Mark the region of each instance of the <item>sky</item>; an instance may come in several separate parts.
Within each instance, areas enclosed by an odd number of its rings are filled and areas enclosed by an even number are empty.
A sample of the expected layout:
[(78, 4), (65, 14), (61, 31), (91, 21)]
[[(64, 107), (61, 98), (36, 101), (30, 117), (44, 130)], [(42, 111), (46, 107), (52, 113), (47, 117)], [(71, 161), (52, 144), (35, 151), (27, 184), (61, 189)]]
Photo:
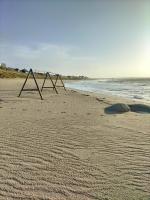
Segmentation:
[(32, 68), (37, 71), (48, 71), (68, 75), (82, 75), (95, 78), (116, 77), (150, 77), (150, 0), (0, 0), (0, 63), (6, 63), (6, 66), (22, 68)]

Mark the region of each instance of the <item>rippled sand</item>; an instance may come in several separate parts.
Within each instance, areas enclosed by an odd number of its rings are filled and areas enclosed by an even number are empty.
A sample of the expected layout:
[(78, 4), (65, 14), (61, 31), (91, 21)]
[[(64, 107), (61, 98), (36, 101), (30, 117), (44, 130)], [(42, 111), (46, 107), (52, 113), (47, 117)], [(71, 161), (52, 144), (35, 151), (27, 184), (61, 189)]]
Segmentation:
[(64, 92), (62, 89), (58, 95), (51, 90), (45, 90), (43, 93), (44, 101), (40, 100), (36, 92), (23, 93), (22, 98), (16, 98), (23, 80), (0, 80), (0, 199), (9, 200), (15, 199), (26, 200), (32, 199), (47, 200), (146, 200), (150, 199), (150, 114), (127, 113), (119, 115), (108, 115), (104, 113), (104, 108), (111, 103), (111, 99), (105, 98), (98, 102), (94, 96), (88, 96), (72, 91)]

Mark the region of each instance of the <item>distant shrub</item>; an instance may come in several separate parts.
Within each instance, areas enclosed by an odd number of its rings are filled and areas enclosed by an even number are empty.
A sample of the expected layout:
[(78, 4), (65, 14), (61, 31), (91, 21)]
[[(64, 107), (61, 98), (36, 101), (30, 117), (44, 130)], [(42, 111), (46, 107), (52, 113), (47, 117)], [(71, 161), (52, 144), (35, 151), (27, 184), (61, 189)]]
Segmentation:
[(1, 69), (6, 69), (6, 64), (5, 63), (1, 63), (0, 66)]
[(26, 73), (28, 72), (28, 70), (24, 68), (25, 69), (20, 70), (21, 72)]
[(17, 68), (13, 69), (18, 72), (19, 72), (19, 69)]

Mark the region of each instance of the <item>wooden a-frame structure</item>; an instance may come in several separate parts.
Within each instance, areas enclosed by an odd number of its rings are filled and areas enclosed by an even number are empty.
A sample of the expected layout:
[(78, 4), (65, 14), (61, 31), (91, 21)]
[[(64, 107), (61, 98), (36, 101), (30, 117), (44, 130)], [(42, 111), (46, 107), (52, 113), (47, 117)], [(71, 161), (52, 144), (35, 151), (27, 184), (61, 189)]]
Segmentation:
[[(53, 88), (58, 95), (58, 92), (57, 87), (63, 87), (66, 92), (66, 89), (61, 76), (60, 74), (53, 74), (52, 72), (52, 74), (48, 72), (47, 72), (45, 76), (44, 81), (42, 85), (41, 92), (42, 92), (44, 88)], [(49, 78), (52, 84), (52, 86), (50, 87), (45, 87), (45, 83), (47, 78)], [(62, 85), (57, 85), (58, 81), (59, 79)], [(51, 77), (56, 77), (56, 80), (52, 80), (54, 79)]]
[[(40, 90), (37, 82), (33, 71), (34, 70), (30, 69), (24, 82), (19, 94), (18, 97), (20, 97), (22, 92), (25, 91), (38, 91), (38, 92), (40, 96), (41, 100), (43, 100), (43, 98)], [(28, 89), (30, 88), (26, 89), (24, 88), (29, 77), (30, 74), (33, 78), (36, 86), (36, 89)]]
[[(53, 81), (50, 73), (48, 72), (46, 72), (44, 80), (42, 85), (41, 92), (42, 92), (44, 88), (53, 88), (54, 91), (55, 89), (55, 91), (58, 95), (58, 92)], [(45, 86), (45, 83), (48, 78), (49, 78), (49, 79), (52, 84), (52, 86)]]
[[(56, 78), (55, 83), (54, 83), (56, 88), (59, 87), (63, 87), (66, 92), (66, 89), (61, 76), (60, 74), (55, 74)], [(60, 80), (62, 85), (57, 85), (57, 81)]]

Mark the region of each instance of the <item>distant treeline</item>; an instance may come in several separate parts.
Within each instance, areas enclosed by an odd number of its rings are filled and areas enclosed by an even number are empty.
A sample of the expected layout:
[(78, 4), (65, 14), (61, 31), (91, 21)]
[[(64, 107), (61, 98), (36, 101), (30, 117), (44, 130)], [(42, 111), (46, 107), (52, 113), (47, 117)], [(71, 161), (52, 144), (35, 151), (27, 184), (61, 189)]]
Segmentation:
[[(17, 68), (7, 67), (5, 63), (1, 63), (0, 66), (0, 78), (25, 78), (28, 72), (29, 71), (25, 68), (21, 69)], [(83, 76), (68, 76), (62, 75), (62, 78), (66, 80), (86, 80), (90, 78)], [(44, 78), (45, 74), (40, 72), (34, 72), (37, 78)], [(54, 76), (53, 76), (54, 78), (56, 77)]]

